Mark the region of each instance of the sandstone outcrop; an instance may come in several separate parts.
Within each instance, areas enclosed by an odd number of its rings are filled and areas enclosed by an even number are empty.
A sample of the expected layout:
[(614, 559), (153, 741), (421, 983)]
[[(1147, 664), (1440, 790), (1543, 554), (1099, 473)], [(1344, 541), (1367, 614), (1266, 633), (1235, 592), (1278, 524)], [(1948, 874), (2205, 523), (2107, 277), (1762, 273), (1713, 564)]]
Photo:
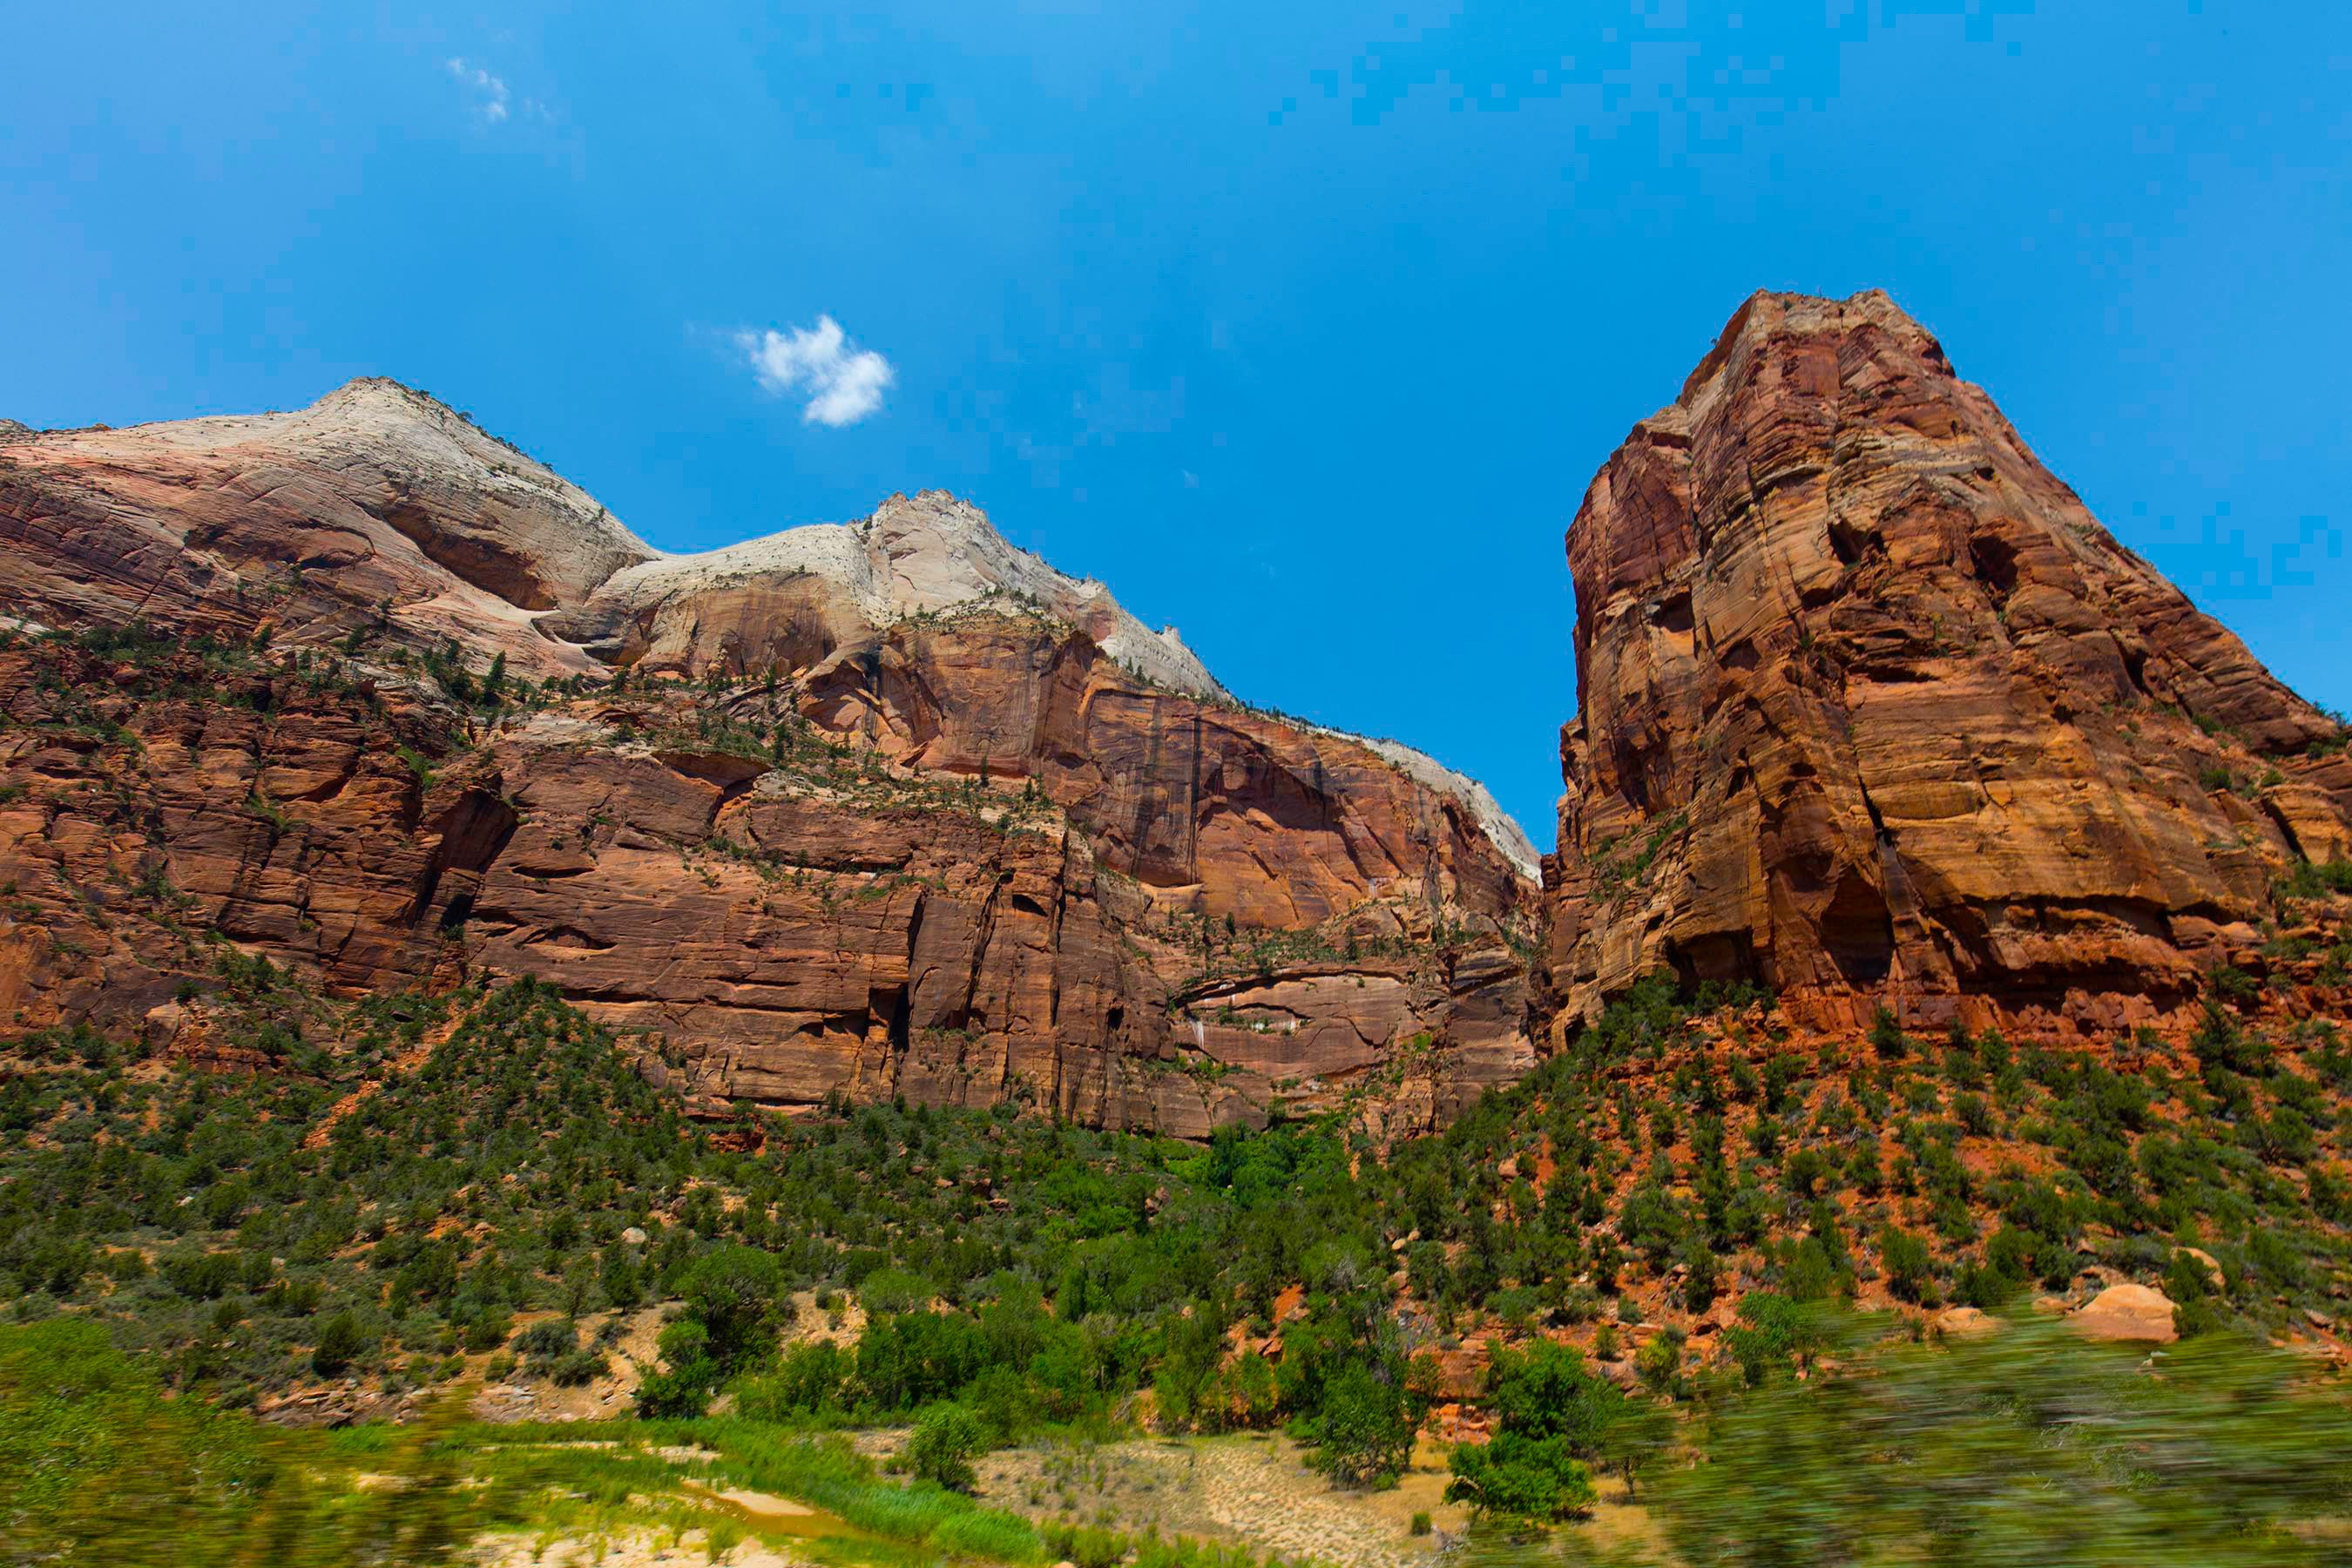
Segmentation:
[(977, 510), (940, 494), (893, 498), (862, 524), (805, 528), (700, 557), (654, 552), (583, 494), (417, 393), (362, 382), (297, 415), (12, 437), (0, 446), (0, 608), (24, 627), (0, 653), (1, 1027), (97, 1020), (139, 1028), (218, 968), (213, 933), (350, 994), (530, 973), (632, 1035), (646, 1068), (715, 1111), (736, 1100), (803, 1107), (837, 1094), (974, 1103), (1028, 1099), (1086, 1121), (1201, 1135), (1221, 1122), (1351, 1102), (1382, 1128), (1421, 1127), (1529, 1064), (1522, 952), (1534, 927), (1533, 852), (1482, 789), (1406, 749), (1303, 726), (1238, 705), (1173, 633), (1145, 629), (1100, 584), (1071, 579), (1007, 543)]
[(2352, 772), (2340, 726), (2273, 680), (2241, 643), (2110, 535), (2033, 455), (1982, 391), (1957, 377), (1937, 342), (1880, 292), (1838, 300), (1759, 293), (1741, 308), (1672, 405), (1640, 424), (1591, 484), (1566, 537), (1577, 599), (1578, 717), (1564, 729), (1559, 850), (1549, 861), (1548, 1006), (1560, 1029), (1648, 973), (1768, 984), (1796, 1012), (1849, 1023), (1883, 1000), (1912, 1021), (2014, 1012), (2042, 1024), (2109, 1027), (2179, 1002), (2251, 931), (2275, 876), (2296, 859), (2336, 860), (2352, 847)]
[(2171, 1343), (2179, 1338), (2174, 1317), (2175, 1304), (2158, 1289), (2129, 1282), (2112, 1285), (2066, 1320), (2074, 1330), (2090, 1339), (2125, 1342)]
[(579, 602), (619, 569), (656, 555), (583, 492), (423, 394), (373, 377), (352, 383), (299, 413), (205, 418), (124, 428), (26, 433), (0, 441), (0, 608), (46, 626), (121, 625), (136, 617), (184, 631), (242, 635), (265, 621), (290, 636), (326, 638), (366, 627), (425, 641), (444, 637), (507, 653), (520, 674), (585, 673), (596, 666), (584, 653), (533, 634), (534, 616)]

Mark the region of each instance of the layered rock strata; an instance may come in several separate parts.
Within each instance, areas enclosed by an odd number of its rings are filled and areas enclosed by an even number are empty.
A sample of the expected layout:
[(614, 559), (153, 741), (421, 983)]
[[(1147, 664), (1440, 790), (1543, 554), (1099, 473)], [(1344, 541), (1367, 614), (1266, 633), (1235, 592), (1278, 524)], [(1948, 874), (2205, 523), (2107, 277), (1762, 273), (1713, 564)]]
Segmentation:
[(2102, 1029), (2174, 1004), (2253, 929), (2274, 878), (2297, 859), (2335, 860), (2352, 849), (2352, 772), (2340, 726), (2275, 681), (2235, 637), (2116, 541), (2035, 457), (1982, 390), (1958, 379), (1935, 339), (1876, 291), (1843, 300), (1759, 293), (1741, 308), (1671, 405), (1638, 425), (1587, 490), (1565, 541), (1577, 598), (1578, 717), (1564, 728), (1559, 850), (1549, 859), (1547, 1005), (1559, 1030), (1648, 973), (1761, 984), (1834, 1018), (1885, 1003), (1917, 1017), (1990, 1008)]
[(214, 982), (216, 935), (346, 993), (531, 973), (632, 1033), (650, 1070), (708, 1103), (814, 1104), (835, 1093), (977, 1103), (1027, 1099), (1089, 1121), (1202, 1135), (1220, 1122), (1351, 1103), (1381, 1126), (1421, 1127), (1529, 1062), (1521, 958), (1535, 913), (1531, 850), (1483, 790), (1410, 751), (1306, 727), (1236, 704), (1173, 632), (1145, 629), (1100, 584), (1071, 579), (1006, 543), (977, 511), (940, 494), (893, 499), (864, 523), (801, 529), (705, 556), (661, 556), (580, 491), (418, 393), (362, 382), (300, 413), (111, 430), (12, 434), (0, 443), (0, 605), (19, 626), (0, 656), (0, 879), (14, 900), (0, 921), (0, 1021), (134, 1023)]

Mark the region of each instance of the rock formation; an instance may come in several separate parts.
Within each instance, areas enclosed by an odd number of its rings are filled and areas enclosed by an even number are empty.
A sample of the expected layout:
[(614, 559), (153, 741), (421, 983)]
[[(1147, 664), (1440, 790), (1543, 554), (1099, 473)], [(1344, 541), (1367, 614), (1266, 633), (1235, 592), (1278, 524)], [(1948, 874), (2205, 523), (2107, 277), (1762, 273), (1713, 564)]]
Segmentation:
[[(1306, 726), (1238, 703), (1179, 638), (1007, 542), (978, 510), (940, 493), (892, 497), (873, 516), (680, 557), (649, 548), (586, 494), (421, 393), (371, 379), (295, 413), (52, 433), (0, 427), (0, 1027), (94, 1019), (170, 1032), (222, 965), (211, 932), (347, 993), (528, 973), (635, 1034), (648, 1070), (724, 1103), (809, 1104), (835, 1092), (969, 1101), (1034, 1098), (1091, 1121), (1183, 1131), (1347, 1101), (1386, 1127), (1420, 1126), (1532, 1060), (1528, 1015), (1557, 1037), (1645, 974), (1765, 984), (1797, 1021), (1845, 1028), (1885, 1004), (1910, 1024), (1958, 1017), (2102, 1031), (2164, 1015), (2249, 944), (2283, 870), (2352, 856), (2352, 764), (2343, 733), (2110, 536), (1885, 295), (1835, 301), (1763, 293), (1745, 304), (1671, 405), (1641, 424), (1594, 479), (1569, 531), (1580, 710), (1561, 736), (1566, 794), (1540, 898), (1530, 847), (1480, 787), (1409, 749)], [(1547, 917), (1532, 1000), (1522, 959)]]
[(1648, 973), (1768, 984), (1792, 1008), (1850, 1022), (1883, 1001), (1912, 1019), (1994, 1011), (2103, 1028), (2171, 1005), (2251, 930), (2274, 877), (2296, 858), (2339, 859), (2352, 845), (2352, 769), (2339, 725), (2284, 688), (2228, 633), (2110, 535), (2036, 458), (1981, 390), (1958, 379), (1937, 342), (1879, 291), (1842, 301), (1759, 293), (1740, 309), (1672, 405), (1638, 425), (1593, 480), (1566, 535), (1577, 601), (1578, 717), (1564, 729), (1559, 851), (1549, 860), (1548, 1005), (1558, 1030)]
[(446, 637), (506, 652), (520, 675), (582, 673), (596, 668), (586, 653), (535, 635), (535, 614), (578, 603), (620, 568), (656, 556), (584, 493), (425, 395), (379, 378), (355, 381), (299, 413), (204, 418), (127, 428), (0, 434), (0, 551), (5, 552), (0, 605), (28, 621), (65, 628), (145, 620), (178, 629), (240, 635), (265, 620), (289, 636), (326, 637), (365, 624), (420, 640)]
[(296, 413), (109, 430), (0, 434), (0, 609), (20, 626), (0, 657), (0, 1026), (138, 1020), (212, 981), (208, 932), (350, 993), (517, 973), (540, 976), (639, 1039), (647, 1072), (679, 1080), (705, 1101), (810, 1105), (835, 1092), (978, 1103), (1031, 1098), (1087, 1121), (1202, 1135), (1215, 1123), (1354, 1100), (1386, 1125), (1419, 1126), (1528, 1062), (1521, 952), (1536, 915), (1533, 851), (1482, 789), (1408, 749), (1307, 727), (1235, 703), (1174, 633), (1144, 628), (1098, 584), (1073, 580), (1007, 543), (978, 511), (940, 494), (893, 498), (864, 523), (805, 528), (700, 556), (662, 556), (572, 486), (420, 393), (370, 380)]
[(2087, 1304), (2069, 1315), (2067, 1321), (2075, 1331), (2093, 1340), (2162, 1344), (2174, 1342), (2179, 1337), (2175, 1321), (2176, 1305), (2159, 1290), (2145, 1285), (2128, 1282), (2109, 1286)]

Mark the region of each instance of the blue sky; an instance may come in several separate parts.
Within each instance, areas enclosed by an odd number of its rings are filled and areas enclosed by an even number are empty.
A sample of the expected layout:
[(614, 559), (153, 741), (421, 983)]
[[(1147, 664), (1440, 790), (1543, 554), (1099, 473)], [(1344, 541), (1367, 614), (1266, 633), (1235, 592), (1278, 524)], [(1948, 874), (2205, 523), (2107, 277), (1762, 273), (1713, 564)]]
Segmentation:
[[(861, 517), (889, 491), (940, 486), (977, 498), (1009, 536), (1182, 632), (1237, 692), (1318, 720), (1410, 741), (1480, 776), (1546, 845), (1574, 681), (1561, 533), (1590, 477), (1634, 420), (1665, 402), (1740, 299), (1754, 289), (1891, 289), (2103, 517), (2315, 700), (2352, 708), (2352, 564), (2344, 558), (2352, 396), (2352, 6), (2157, 0), (2123, 4), (1408, 5), (941, 4), (886, 6), (244, 5), (9, 7), (10, 92), (0, 105), (0, 416), (58, 426), (299, 405), (360, 373), (424, 385), (583, 484), (656, 545), (696, 549), (801, 522)], [(841, 343), (797, 338), (831, 317)]]

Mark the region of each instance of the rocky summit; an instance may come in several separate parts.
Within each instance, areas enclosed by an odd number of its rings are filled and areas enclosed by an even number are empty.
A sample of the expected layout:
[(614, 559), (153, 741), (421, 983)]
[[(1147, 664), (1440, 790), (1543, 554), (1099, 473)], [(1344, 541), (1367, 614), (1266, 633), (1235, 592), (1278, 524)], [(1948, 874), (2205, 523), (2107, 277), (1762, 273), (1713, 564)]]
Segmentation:
[(1481, 787), (1403, 746), (1320, 730), (1236, 702), (1173, 632), (1145, 628), (1098, 583), (1076, 581), (1008, 543), (978, 510), (940, 493), (892, 498), (863, 522), (805, 527), (699, 556), (663, 555), (582, 491), (421, 392), (368, 379), (295, 413), (0, 437), (0, 605), (20, 631), (0, 653), (0, 879), (15, 890), (0, 960), (0, 1020), (21, 1029), (83, 1020), (142, 1028), (165, 1049), (215, 1050), (201, 988), (220, 939), (353, 994), (498, 976), (537, 976), (633, 1041), (647, 1070), (709, 1110), (878, 1097), (964, 1105), (1017, 1099), (1090, 1121), (1202, 1136), (1220, 1123), (1356, 1103), (1382, 1124), (1412, 1129), (1529, 1065), (1523, 964), (1539, 912), (1534, 850)]
[(1741, 307), (1670, 405), (1640, 423), (1591, 483), (1566, 536), (1575, 591), (1579, 714), (1564, 728), (1558, 851), (1549, 863), (1546, 984), (1555, 1038), (1651, 972), (1770, 987), (1794, 1016), (1847, 1025), (1885, 1005), (1906, 1023), (2021, 1024), (2030, 1031), (2093, 1032), (2161, 1019), (2189, 1001), (2203, 972), (2253, 946), (2273, 880), (2296, 861), (2336, 861), (2352, 843), (2352, 765), (2341, 724), (2285, 689), (2228, 632), (2116, 540), (2036, 458), (1983, 391), (1959, 379), (1937, 342), (1880, 291), (1842, 300), (1759, 292)]

